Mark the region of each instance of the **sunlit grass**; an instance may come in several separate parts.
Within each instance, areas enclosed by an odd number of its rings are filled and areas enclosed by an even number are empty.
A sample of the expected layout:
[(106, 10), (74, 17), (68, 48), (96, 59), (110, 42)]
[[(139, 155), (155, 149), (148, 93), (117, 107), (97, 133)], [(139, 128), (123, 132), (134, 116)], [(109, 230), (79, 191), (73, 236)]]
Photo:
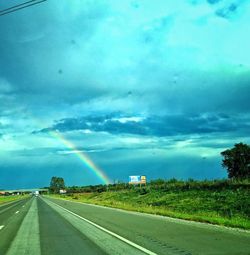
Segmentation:
[[(162, 190), (153, 189), (149, 187), (148, 188), (113, 191), (100, 192), (76, 193), (59, 197), (74, 201), (78, 201), (127, 210), (167, 216), (171, 217), (208, 223), (246, 229), (250, 229), (250, 225), (249, 190), (246, 188), (240, 188), (232, 189), (232, 187), (215, 189), (200, 189), (180, 190), (176, 189)], [(52, 195), (57, 197), (60, 195)]]
[(2, 204), (13, 201), (17, 200), (22, 199), (28, 196), (29, 195), (12, 195), (10, 196), (0, 196), (0, 204)]

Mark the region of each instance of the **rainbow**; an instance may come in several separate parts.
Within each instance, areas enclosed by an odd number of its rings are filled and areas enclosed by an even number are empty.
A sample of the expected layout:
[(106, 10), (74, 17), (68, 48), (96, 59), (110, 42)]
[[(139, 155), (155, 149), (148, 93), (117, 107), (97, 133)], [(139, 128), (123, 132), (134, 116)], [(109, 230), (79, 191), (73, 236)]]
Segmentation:
[(75, 154), (97, 177), (105, 184), (110, 184), (111, 182), (110, 180), (102, 170), (97, 166), (95, 164), (87, 155), (87, 154), (81, 151), (70, 141), (65, 138), (60, 132), (54, 131), (49, 131), (49, 134), (53, 137), (57, 139), (63, 143), (66, 147), (72, 150)]

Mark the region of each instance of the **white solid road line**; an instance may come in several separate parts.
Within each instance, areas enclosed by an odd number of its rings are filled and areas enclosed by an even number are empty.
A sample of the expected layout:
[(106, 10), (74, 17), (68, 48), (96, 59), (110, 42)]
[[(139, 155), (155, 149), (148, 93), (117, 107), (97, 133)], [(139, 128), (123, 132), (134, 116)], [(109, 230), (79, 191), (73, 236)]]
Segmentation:
[(73, 201), (62, 198), (56, 198), (54, 199), (65, 201), (67, 202), (80, 204), (90, 206), (108, 209), (109, 210), (114, 210), (129, 214), (132, 214), (142, 216), (146, 216), (146, 217), (162, 219), (176, 223), (181, 224), (196, 226), (205, 228), (216, 229), (223, 231), (240, 232), (246, 233), (250, 233), (250, 230), (243, 229), (231, 227), (229, 227), (221, 225), (217, 225), (209, 223), (195, 221), (182, 219), (178, 218), (173, 218), (169, 216), (158, 215), (154, 214), (140, 212), (134, 211), (128, 211), (124, 209), (118, 208), (108, 207), (110, 206), (99, 205), (88, 203), (76, 201)]
[(20, 211), (16, 211), (15, 214), (18, 214), (19, 212)]
[(135, 248), (136, 248), (141, 251), (149, 255), (157, 255), (157, 254), (129, 240), (113, 232), (106, 229), (107, 228), (102, 227), (91, 221), (69, 210), (55, 203), (50, 200), (48, 201), (62, 209), (79, 218), (94, 226), (99, 229), (109, 234), (126, 243)]
[(4, 225), (1, 225), (0, 228), (0, 230), (4, 228)]

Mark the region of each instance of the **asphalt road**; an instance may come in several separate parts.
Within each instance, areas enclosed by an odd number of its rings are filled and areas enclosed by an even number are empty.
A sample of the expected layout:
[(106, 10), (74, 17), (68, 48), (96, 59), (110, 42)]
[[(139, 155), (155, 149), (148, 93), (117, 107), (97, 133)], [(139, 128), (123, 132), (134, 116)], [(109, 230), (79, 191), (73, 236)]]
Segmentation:
[(171, 255), (207, 255), (211, 254), (244, 255), (250, 254), (250, 233), (198, 223), (193, 223), (156, 216), (123, 211), (115, 209), (89, 205), (62, 200), (40, 197), (34, 197), (0, 206), (0, 255), (4, 254), (11, 255), (20, 255), (24, 254), (37, 255), (43, 254), (48, 255), (56, 254), (65, 255), (84, 254), (88, 255), (97, 254), (112, 254), (133, 255), (148, 254), (152, 255), (156, 254)]

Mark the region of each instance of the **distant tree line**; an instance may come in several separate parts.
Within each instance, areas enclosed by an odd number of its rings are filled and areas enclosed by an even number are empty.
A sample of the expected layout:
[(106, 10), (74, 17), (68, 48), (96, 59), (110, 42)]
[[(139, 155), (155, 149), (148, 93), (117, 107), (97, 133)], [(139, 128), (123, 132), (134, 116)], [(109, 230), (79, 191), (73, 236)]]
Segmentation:
[(55, 176), (51, 178), (49, 190), (52, 193), (59, 193), (60, 190), (65, 189), (65, 183), (63, 178), (61, 177), (57, 177)]
[(224, 158), (222, 162), (222, 166), (226, 168), (227, 168), (228, 176), (231, 180), (233, 178), (237, 179), (241, 179), (250, 178), (250, 146), (246, 144), (241, 143), (235, 144), (232, 149), (228, 149), (222, 152), (221, 153), (221, 154)]
[(80, 193), (100, 193), (108, 191), (116, 192), (115, 191), (129, 190), (137, 192), (142, 195), (150, 192), (151, 191), (171, 191), (175, 192), (193, 190), (207, 190), (214, 191), (228, 189), (226, 190), (250, 189), (250, 182), (248, 179), (242, 180), (232, 179), (210, 180), (202, 180), (202, 181), (190, 179), (185, 181), (186, 180), (179, 180), (172, 178), (174, 179), (166, 180), (162, 179), (152, 180), (145, 186), (140, 187), (139, 185), (130, 185), (127, 183), (112, 184), (106, 185), (101, 185), (77, 186), (67, 187), (67, 194)]
[[(79, 186), (75, 186), (67, 187), (67, 193), (90, 193), (97, 192), (99, 193), (107, 191), (133, 190), (137, 190), (141, 194), (145, 194), (151, 190), (158, 190), (167, 191), (171, 190), (176, 191), (181, 191), (193, 189), (202, 189), (215, 190), (227, 188), (226, 189), (250, 188), (250, 145), (239, 143), (234, 145), (233, 149), (228, 149), (220, 153), (223, 157), (222, 166), (227, 169), (229, 179), (219, 180), (207, 180), (199, 181), (191, 179), (186, 181), (182, 180), (178, 180), (174, 178), (169, 180), (159, 179), (148, 182), (146, 186), (141, 187), (138, 185), (131, 185), (127, 183), (119, 182), (114, 184), (104, 185), (101, 184), (97, 185)], [(59, 193), (59, 189), (65, 189), (65, 183), (63, 177), (52, 177), (51, 180), (49, 190), (53, 193)]]

